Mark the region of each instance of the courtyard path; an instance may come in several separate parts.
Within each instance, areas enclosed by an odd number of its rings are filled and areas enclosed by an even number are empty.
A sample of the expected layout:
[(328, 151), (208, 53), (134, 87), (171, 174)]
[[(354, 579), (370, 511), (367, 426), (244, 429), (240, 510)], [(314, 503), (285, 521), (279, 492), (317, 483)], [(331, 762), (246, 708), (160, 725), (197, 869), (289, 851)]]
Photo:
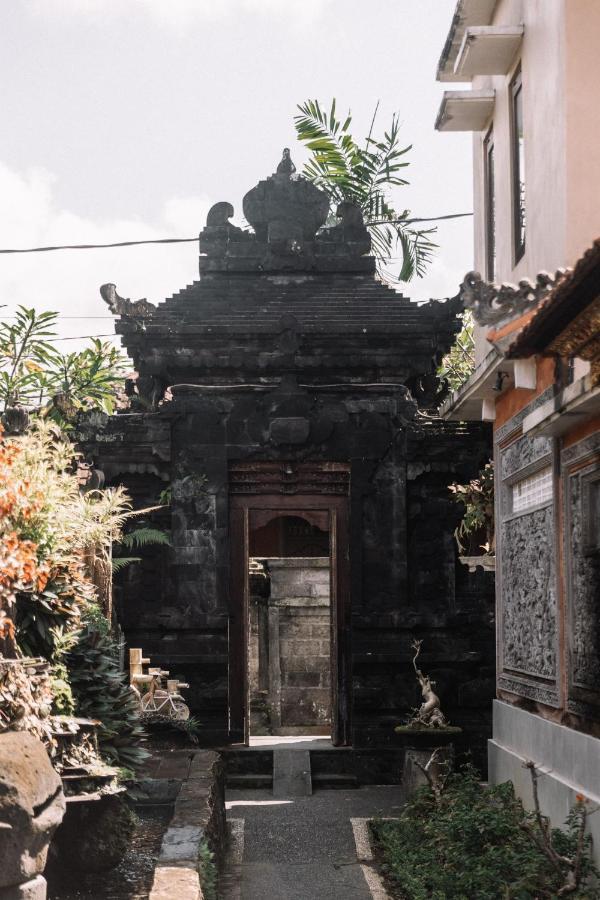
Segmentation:
[(275, 799), (271, 790), (231, 790), (227, 792), (227, 815), (232, 835), (227, 867), (222, 881), (221, 900), (383, 900), (384, 895), (375, 887), (369, 888), (364, 866), (359, 862), (352, 820), (375, 817), (397, 816), (402, 805), (402, 792), (399, 786), (369, 786), (356, 789), (317, 790), (312, 796), (286, 799)]

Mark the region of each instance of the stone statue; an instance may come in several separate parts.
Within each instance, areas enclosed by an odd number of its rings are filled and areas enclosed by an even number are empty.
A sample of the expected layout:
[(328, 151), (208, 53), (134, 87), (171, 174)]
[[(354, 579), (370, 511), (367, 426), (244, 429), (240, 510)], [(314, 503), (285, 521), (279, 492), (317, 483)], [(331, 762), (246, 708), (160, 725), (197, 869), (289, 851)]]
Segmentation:
[(111, 283), (101, 285), (100, 290), (101, 297), (108, 306), (111, 312), (116, 315), (128, 316), (147, 317), (153, 314), (156, 308), (154, 304), (148, 302), (145, 298), (133, 302), (129, 299), (120, 297), (117, 293), (115, 284)]
[(420, 652), (422, 641), (416, 640), (412, 642), (412, 647), (415, 652), (413, 659), (413, 666), (421, 689), (423, 702), (408, 724), (411, 725), (422, 725), (434, 727), (442, 727), (448, 724), (441, 710), (439, 698), (432, 688), (436, 684), (429, 677), (424, 675), (421, 670), (417, 668), (416, 661)]
[(0, 735), (0, 898), (27, 898), (31, 900), (43, 900), (46, 896), (46, 882), (42, 876), (52, 835), (64, 816), (66, 805), (60, 778), (52, 766), (43, 743), (30, 733), (13, 731)]
[(277, 167), (276, 173), (290, 176), (296, 172), (296, 168), (291, 158), (289, 148), (284, 148), (282, 158)]

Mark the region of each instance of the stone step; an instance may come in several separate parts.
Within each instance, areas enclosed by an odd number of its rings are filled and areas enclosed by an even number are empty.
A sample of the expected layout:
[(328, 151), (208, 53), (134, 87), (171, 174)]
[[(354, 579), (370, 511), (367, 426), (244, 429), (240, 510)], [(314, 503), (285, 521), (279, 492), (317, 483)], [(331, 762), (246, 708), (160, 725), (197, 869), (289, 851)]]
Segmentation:
[(328, 773), (312, 774), (312, 782), (313, 788), (328, 789), (336, 789), (359, 788), (359, 783), (358, 778), (354, 775), (342, 773), (340, 774)]
[(270, 788), (273, 782), (273, 778), (271, 774), (257, 773), (247, 773), (243, 774), (237, 773), (227, 774), (226, 781), (226, 787), (232, 789), (255, 789)]
[(291, 749), (286, 746), (273, 750), (273, 796), (277, 799), (311, 796), (312, 790), (310, 751), (305, 749)]

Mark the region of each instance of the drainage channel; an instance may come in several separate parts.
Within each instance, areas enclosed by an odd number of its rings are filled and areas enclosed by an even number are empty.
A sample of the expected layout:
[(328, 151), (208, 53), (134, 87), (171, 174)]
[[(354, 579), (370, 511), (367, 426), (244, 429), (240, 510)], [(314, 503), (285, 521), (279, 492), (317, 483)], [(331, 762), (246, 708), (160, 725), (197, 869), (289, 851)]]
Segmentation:
[(117, 867), (107, 872), (77, 872), (67, 870), (65, 866), (52, 868), (44, 874), (48, 882), (48, 900), (144, 900), (149, 896), (163, 837), (173, 813), (173, 806), (161, 804), (156, 806), (141, 806), (134, 809), (138, 821), (125, 857)]
[[(223, 768), (218, 753), (210, 750), (184, 750), (164, 748), (152, 754), (140, 779), (128, 787), (128, 798), (135, 810), (137, 822), (125, 855), (117, 867), (100, 872), (76, 870), (66, 851), (47, 868), (48, 900), (181, 900), (198, 900), (202, 897), (201, 876), (214, 879), (211, 855), (218, 861), (224, 842), (225, 832), (224, 787)], [(68, 840), (60, 843), (76, 842), (86, 823), (98, 811), (88, 808), (79, 811), (79, 819), (71, 820), (71, 830), (67, 830)], [(110, 849), (112, 832), (108, 826), (99, 844)], [(74, 830), (74, 822), (81, 823)]]

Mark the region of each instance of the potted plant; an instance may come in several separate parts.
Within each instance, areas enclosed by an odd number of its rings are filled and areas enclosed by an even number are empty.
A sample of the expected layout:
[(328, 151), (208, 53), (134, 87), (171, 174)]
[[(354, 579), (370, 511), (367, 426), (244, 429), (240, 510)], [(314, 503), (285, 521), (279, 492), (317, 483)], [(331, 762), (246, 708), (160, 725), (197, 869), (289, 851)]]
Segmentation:
[(460, 561), (469, 566), (469, 571), (474, 572), (477, 566), (481, 566), (484, 570), (491, 571), (495, 570), (494, 500), (494, 473), (493, 464), (491, 461), (485, 465), (476, 478), (465, 484), (452, 483), (449, 488), (457, 502), (464, 507), (463, 518), (454, 533), (458, 548)]

